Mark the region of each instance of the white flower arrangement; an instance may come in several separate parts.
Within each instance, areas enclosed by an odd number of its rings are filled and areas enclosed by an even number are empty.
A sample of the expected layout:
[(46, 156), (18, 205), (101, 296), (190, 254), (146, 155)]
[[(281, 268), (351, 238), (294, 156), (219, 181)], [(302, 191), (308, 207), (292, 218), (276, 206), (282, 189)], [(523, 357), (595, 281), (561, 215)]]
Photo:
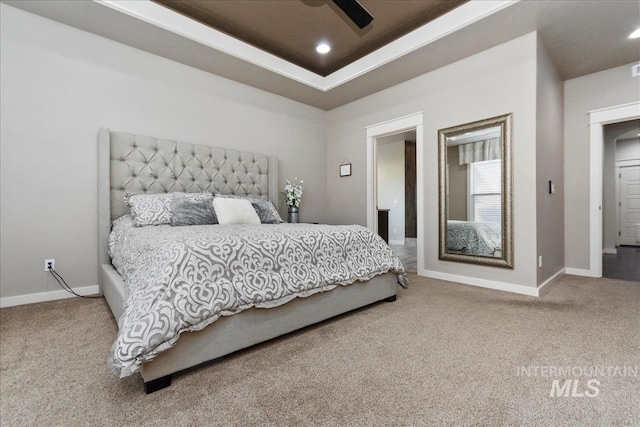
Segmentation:
[(298, 181), (298, 179), (294, 178), (293, 182), (286, 180), (286, 185), (282, 195), (285, 201), (288, 206), (292, 206), (299, 207), (301, 199), (303, 192), (303, 180)]

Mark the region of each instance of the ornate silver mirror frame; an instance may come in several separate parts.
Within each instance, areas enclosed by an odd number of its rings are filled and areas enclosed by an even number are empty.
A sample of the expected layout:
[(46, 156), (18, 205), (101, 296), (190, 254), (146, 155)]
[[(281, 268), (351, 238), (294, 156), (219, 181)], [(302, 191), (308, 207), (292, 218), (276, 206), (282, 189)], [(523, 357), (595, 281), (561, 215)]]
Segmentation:
[[(439, 130), (439, 153), (438, 157), (439, 167), (439, 258), (443, 260), (491, 266), (505, 268), (513, 268), (513, 197), (512, 168), (512, 113), (496, 117)], [(456, 139), (460, 140), (465, 137), (481, 134), (489, 130), (494, 131), (495, 137), (499, 138), (499, 154), (494, 154), (494, 159), (500, 158), (501, 181), (499, 230), (501, 234), (494, 239), (502, 244), (491, 254), (480, 254), (464, 249), (465, 244), (460, 245), (460, 236), (465, 234), (449, 234), (455, 227), (466, 226), (468, 230), (475, 233), (475, 227), (482, 223), (467, 220), (463, 221), (452, 221), (449, 217), (449, 210), (450, 206), (449, 193), (450, 188), (447, 153), (449, 147), (456, 144)]]

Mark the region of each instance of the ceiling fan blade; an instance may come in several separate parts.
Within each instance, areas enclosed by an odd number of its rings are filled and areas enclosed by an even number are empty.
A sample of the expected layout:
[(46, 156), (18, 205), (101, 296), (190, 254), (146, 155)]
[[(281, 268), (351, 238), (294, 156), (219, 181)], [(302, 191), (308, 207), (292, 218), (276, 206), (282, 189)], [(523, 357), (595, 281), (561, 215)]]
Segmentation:
[(374, 17), (356, 0), (333, 0), (333, 1), (361, 30), (365, 27), (372, 21)]

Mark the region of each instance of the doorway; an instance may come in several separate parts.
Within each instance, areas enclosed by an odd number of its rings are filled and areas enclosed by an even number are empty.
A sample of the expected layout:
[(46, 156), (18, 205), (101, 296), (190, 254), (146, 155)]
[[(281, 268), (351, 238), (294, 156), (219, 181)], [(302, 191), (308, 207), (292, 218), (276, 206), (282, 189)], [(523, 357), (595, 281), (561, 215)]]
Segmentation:
[(629, 120), (604, 126), (603, 199), (603, 240), (602, 273), (603, 277), (625, 280), (640, 281), (640, 120)]
[[(422, 217), (423, 201), (422, 166), (423, 122), (422, 112), (398, 118), (366, 127), (367, 161), (367, 225), (372, 231), (380, 232), (380, 225), (383, 229), (385, 224), (378, 224), (379, 209), (387, 209), (380, 205), (378, 170), (379, 145), (394, 139), (401, 140), (408, 133), (415, 136), (413, 147), (408, 148), (405, 140), (401, 145), (403, 149), (401, 155), (403, 163), (405, 156), (415, 156), (415, 176), (413, 180), (414, 186), (408, 189), (404, 182), (407, 176), (400, 177), (398, 187), (404, 187), (401, 193), (397, 192), (392, 193), (389, 203), (402, 218), (395, 227), (391, 226), (389, 236), (390, 243), (398, 244), (396, 250), (409, 248), (406, 241), (407, 233), (412, 234), (411, 226), (415, 224), (415, 241), (409, 243), (415, 242), (415, 246), (411, 251), (411, 259), (407, 259), (407, 266), (414, 272), (421, 274), (424, 269), (424, 262), (423, 258), (424, 250)], [(401, 198), (404, 205), (406, 200), (415, 201), (414, 214), (408, 213), (404, 206), (400, 208)], [(405, 195), (405, 191), (414, 192), (415, 196)], [(416, 219), (411, 219), (412, 214)], [(391, 136), (388, 140), (383, 139)], [(405, 138), (409, 140), (414, 138)]]
[(589, 160), (589, 233), (590, 238), (589, 251), (589, 270), (567, 269), (567, 273), (595, 277), (602, 277), (603, 257), (603, 168), (604, 136), (604, 125), (640, 118), (640, 101), (627, 104), (590, 111), (589, 115), (590, 129)]
[(378, 220), (378, 232), (387, 242), (391, 248), (401, 260), (407, 272), (417, 273), (417, 221), (416, 176), (416, 129), (411, 129), (399, 133), (376, 138), (376, 177)]

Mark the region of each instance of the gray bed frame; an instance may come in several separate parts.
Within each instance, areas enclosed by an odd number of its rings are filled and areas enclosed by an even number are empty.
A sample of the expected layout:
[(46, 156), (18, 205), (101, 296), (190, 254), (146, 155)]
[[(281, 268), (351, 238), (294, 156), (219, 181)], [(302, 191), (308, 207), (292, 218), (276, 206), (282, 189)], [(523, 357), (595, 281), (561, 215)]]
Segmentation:
[[(117, 321), (121, 317), (125, 295), (123, 280), (112, 265), (107, 249), (112, 220), (129, 212), (124, 200), (124, 193), (198, 192), (204, 191), (270, 199), (277, 207), (279, 194), (278, 189), (277, 157), (262, 154), (238, 151), (112, 131), (103, 127), (98, 134), (98, 185), (99, 275), (100, 289)], [(170, 386), (173, 374), (222, 357), (236, 351), (381, 300), (394, 301), (398, 285), (396, 273), (386, 273), (364, 283), (359, 283), (303, 298), (298, 298), (279, 307), (268, 309), (253, 308), (232, 316), (223, 317), (201, 331), (183, 333), (176, 345), (140, 367), (146, 394)]]

